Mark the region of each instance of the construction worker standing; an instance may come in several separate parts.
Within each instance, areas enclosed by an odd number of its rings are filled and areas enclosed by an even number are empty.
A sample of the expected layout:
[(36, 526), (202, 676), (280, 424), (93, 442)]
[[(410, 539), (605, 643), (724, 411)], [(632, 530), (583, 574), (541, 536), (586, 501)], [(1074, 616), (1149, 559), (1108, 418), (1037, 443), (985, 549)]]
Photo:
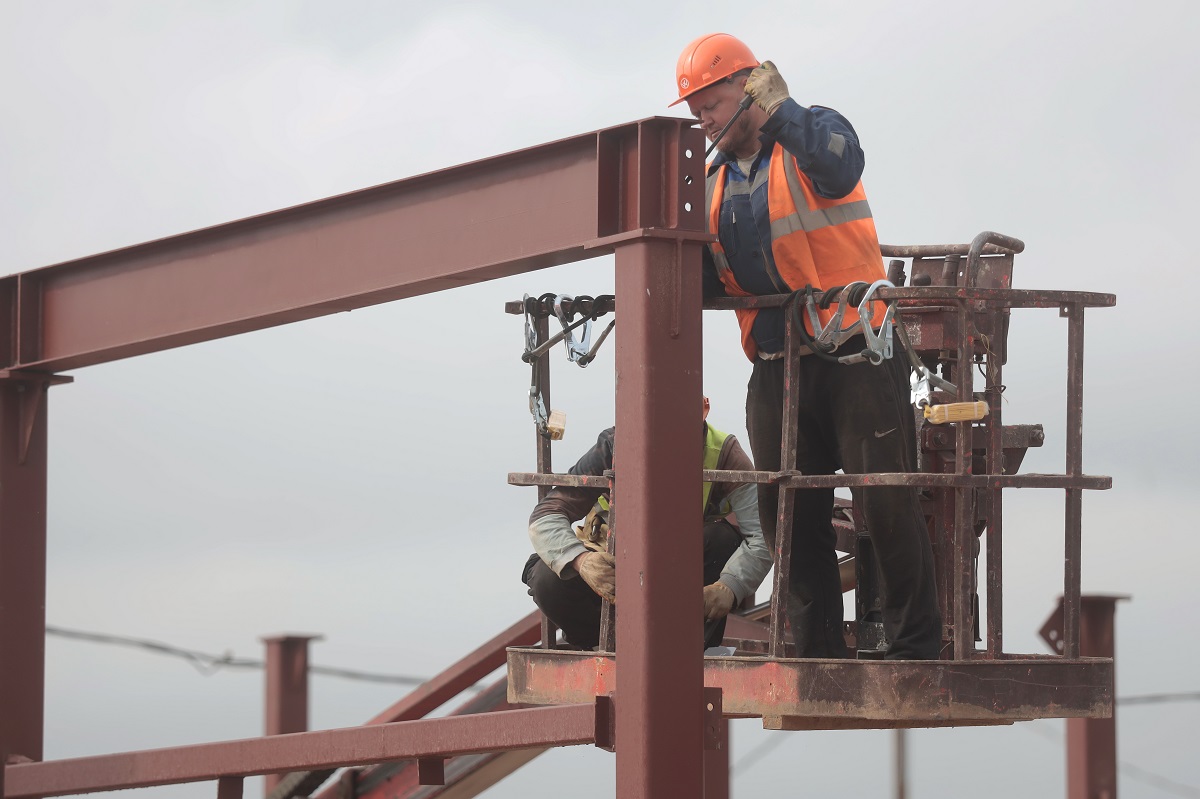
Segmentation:
[[(615, 559), (606, 550), (607, 537), (608, 491), (578, 487), (554, 487), (535, 507), (529, 521), (529, 536), (535, 550), (525, 565), (522, 578), (538, 606), (562, 631), (569, 644), (590, 649), (598, 645), (602, 597), (615, 602)], [(758, 498), (753, 486), (705, 483), (703, 489), (704, 647), (720, 645), (727, 616), (736, 604), (754, 593), (771, 567), (771, 557), (764, 541), (758, 511)], [(735, 437), (716, 430), (703, 422), (704, 469), (749, 470), (752, 464)], [(614, 465), (614, 427), (600, 433), (596, 443), (568, 472), (572, 475), (602, 475)], [(573, 530), (571, 521), (585, 518), (583, 524)], [(707, 396), (704, 400), (705, 421), (710, 407)]]
[[(787, 84), (771, 62), (760, 63), (743, 42), (725, 33), (698, 37), (683, 50), (677, 65), (678, 101), (685, 102), (718, 152), (708, 167), (706, 185), (709, 228), (720, 240), (705, 250), (705, 297), (782, 294), (812, 286), (815, 291), (885, 277), (875, 228), (860, 179), (865, 159), (855, 131), (843, 116), (830, 108), (801, 106), (789, 96)], [(805, 474), (908, 472), (916, 467), (914, 420), (909, 401), (908, 369), (902, 352), (877, 366), (864, 362), (848, 365), (805, 346), (799, 368), (798, 469)], [(940, 652), (941, 632), (930, 543), (915, 488), (874, 487), (854, 492), (856, 505), (863, 510), (880, 569), (888, 659), (935, 659)], [(802, 657), (845, 657), (842, 604), (832, 524), (833, 490), (807, 490), (796, 493), (788, 607), (789, 624)], [(747, 427), (757, 470), (780, 469), (783, 392), (784, 311), (773, 308), (737, 311), (743, 348), (754, 365), (748, 386)], [(778, 487), (758, 485), (766, 538), (773, 551)], [(865, 345), (861, 334), (842, 343), (839, 355), (861, 352)], [(748, 93), (754, 101), (720, 138)], [(843, 325), (848, 326), (858, 315), (848, 308)], [(822, 311), (822, 324), (833, 313)]]

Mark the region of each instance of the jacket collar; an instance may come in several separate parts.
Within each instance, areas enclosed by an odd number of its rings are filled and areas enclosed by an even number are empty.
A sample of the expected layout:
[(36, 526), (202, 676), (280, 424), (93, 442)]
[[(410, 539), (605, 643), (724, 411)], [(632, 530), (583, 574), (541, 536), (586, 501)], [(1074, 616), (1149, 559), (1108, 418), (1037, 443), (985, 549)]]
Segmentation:
[[(712, 161), (709, 163), (706, 174), (711, 177), (718, 168), (732, 162), (737, 161), (718, 149)], [(759, 157), (769, 157), (775, 145), (776, 141), (774, 137), (766, 133), (760, 131), (759, 139), (760, 143), (760, 148)]]

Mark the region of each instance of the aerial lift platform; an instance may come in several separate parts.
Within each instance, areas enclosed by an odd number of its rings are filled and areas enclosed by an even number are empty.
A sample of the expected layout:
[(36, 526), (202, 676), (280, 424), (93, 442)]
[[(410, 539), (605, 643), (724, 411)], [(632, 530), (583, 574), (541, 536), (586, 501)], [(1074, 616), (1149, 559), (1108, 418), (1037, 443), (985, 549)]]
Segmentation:
[[(1041, 717), (1102, 718), (1112, 711), (1112, 661), (1079, 654), (1081, 492), (1110, 487), (1108, 478), (1088, 476), (1082, 470), (1082, 373), (1084, 309), (1114, 305), (1112, 295), (1011, 289), (1015, 239), (987, 234), (966, 247), (884, 248), (884, 257), (908, 261), (909, 285), (879, 291), (879, 298), (896, 304), (921, 360), (944, 369), (959, 402), (975, 401), (972, 369), (983, 366), (986, 420), (923, 428), (921, 473), (823, 476), (750, 472), (707, 476), (750, 482), (772, 481), (784, 488), (889, 485), (921, 487), (937, 555), (946, 647), (938, 662), (884, 662), (870, 657), (882, 644), (872, 608), (870, 556), (852, 507), (841, 511), (846, 551), (858, 557), (859, 612), (849, 634), (860, 659), (826, 662), (789, 658), (780, 607), (771, 606), (768, 625), (730, 624), (738, 655), (704, 659), (699, 651), (699, 569), (666, 567), (698, 561), (700, 454), (693, 446), (696, 418), (677, 409), (701, 407), (701, 249), (712, 237), (705, 231), (703, 137), (690, 120), (652, 118), (227, 224), (0, 278), (0, 721), (0, 797), (42, 797), (211, 780), (220, 799), (241, 799), (244, 776), (290, 773), (272, 795), (310, 795), (333, 769), (409, 762), (400, 781), (423, 789), (390, 790), (379, 765), (342, 785), (342, 796), (434, 796), (464, 757), (493, 770), (456, 794), (470, 796), (542, 749), (583, 743), (615, 748), (616, 788), (623, 799), (704, 795), (706, 752), (720, 751), (724, 716), (760, 716), (768, 726), (790, 729), (991, 724)], [(614, 253), (621, 332), (615, 342), (620, 473), (609, 476), (620, 496), (619, 625), (609, 624), (610, 651), (585, 653), (556, 650), (531, 615), (363, 726), (49, 761), (43, 759), (48, 388), (72, 380), (64, 371)], [(1014, 655), (1002, 647), (1002, 491), (1007, 488), (1055, 488), (1066, 493), (1063, 651), (1057, 656)], [(1068, 325), (1066, 468), (1061, 475), (1018, 474), (1021, 451), (1040, 442), (1037, 429), (1001, 425), (999, 390), (1009, 314), (1012, 308), (1056, 308)], [(423, 717), (506, 660), (505, 647), (537, 642), (508, 651), (508, 686), (447, 717)], [(980, 540), (987, 551), (987, 619), (976, 619), (974, 558)], [(567, 484), (540, 455), (538, 472), (511, 478), (516, 484)], [(765, 297), (713, 305), (782, 302)]]
[[(920, 473), (806, 476), (790, 468), (777, 472), (706, 472), (703, 479), (730, 483), (774, 483), (781, 486), (777, 530), (788, 531), (777, 540), (772, 602), (732, 620), (726, 642), (737, 654), (704, 658), (704, 685), (718, 690), (725, 717), (759, 717), (766, 728), (795, 730), (993, 725), (1048, 717), (1098, 717), (1112, 714), (1112, 661), (1078, 656), (1080, 504), (1082, 490), (1110, 488), (1110, 478), (1082, 474), (1082, 309), (1113, 305), (1112, 295), (1012, 289), (1014, 258), (1025, 246), (1012, 237), (984, 231), (968, 245), (884, 246), (892, 288), (882, 288), (874, 295), (895, 304), (897, 332), (914, 356), (913, 373), (944, 382), (920, 386), (933, 413), (916, 413)], [(785, 592), (794, 489), (885, 485), (918, 486), (934, 552), (941, 613), (945, 619), (942, 656), (937, 662), (883, 661), (884, 638), (879, 612), (878, 582), (864, 523), (851, 502), (839, 501), (834, 522), (840, 550), (855, 560), (857, 618), (846, 625), (847, 644), (857, 659), (797, 659), (786, 635), (781, 597)], [(1061, 655), (1017, 654), (1003, 649), (1002, 509), (1005, 488), (1053, 488), (1066, 490), (1064, 604), (1065, 642)], [(1003, 425), (1002, 378), (1013, 308), (1052, 308), (1068, 320), (1067, 463), (1062, 474), (1018, 474), (1026, 451), (1045, 442), (1041, 424)], [(619, 695), (610, 613), (605, 613), (601, 652), (582, 652), (555, 645), (549, 628), (539, 648), (512, 648), (509, 654), (509, 701), (530, 704), (589, 701), (596, 696)], [(547, 472), (545, 447), (539, 442), (539, 472), (510, 474), (512, 485), (583, 485), (613, 489), (619, 484), (617, 471), (601, 479)], [(779, 305), (788, 297), (714, 299), (704, 307), (714, 309)], [(980, 618), (978, 559), (981, 548), (986, 554), (986, 618)], [(782, 463), (795, 464), (795, 427), (785, 425)], [(788, 369), (797, 363), (794, 315), (787, 314)], [(933, 423), (941, 408), (976, 412), (965, 421)], [(529, 299), (506, 306), (514, 314), (541, 307)], [(787, 420), (796, 417), (796, 392), (786, 390)], [(974, 372), (983, 376), (983, 386), (974, 387)]]

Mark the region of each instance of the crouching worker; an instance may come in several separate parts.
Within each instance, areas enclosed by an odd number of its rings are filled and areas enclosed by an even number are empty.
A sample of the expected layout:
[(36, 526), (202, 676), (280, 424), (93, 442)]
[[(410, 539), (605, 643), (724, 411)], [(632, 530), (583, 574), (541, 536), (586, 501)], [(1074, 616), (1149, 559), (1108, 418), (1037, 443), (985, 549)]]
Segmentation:
[[(607, 537), (608, 491), (578, 487), (554, 487), (536, 506), (530, 518), (529, 533), (535, 552), (527, 561), (522, 578), (539, 609), (561, 630), (569, 644), (590, 650), (598, 645), (602, 597), (615, 601), (615, 560), (606, 550)], [(752, 484), (733, 485), (704, 483), (703, 491), (704, 647), (721, 645), (727, 616), (739, 601), (754, 593), (773, 563), (764, 541), (759, 517), (756, 487)], [(735, 437), (715, 430), (704, 421), (699, 444), (704, 447), (704, 468), (710, 470), (752, 470), (751, 462)], [(600, 475), (613, 468), (614, 427), (601, 432), (596, 443), (568, 472), (577, 475)], [(584, 523), (573, 529), (571, 521), (586, 517)], [(709, 400), (704, 398), (704, 419), (709, 412)]]

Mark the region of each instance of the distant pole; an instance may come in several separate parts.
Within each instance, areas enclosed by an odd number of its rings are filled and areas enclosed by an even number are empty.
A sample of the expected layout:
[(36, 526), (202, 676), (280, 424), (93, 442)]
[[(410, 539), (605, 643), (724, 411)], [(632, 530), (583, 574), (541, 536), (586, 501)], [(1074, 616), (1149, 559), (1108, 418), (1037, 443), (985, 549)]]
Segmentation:
[(907, 766), (906, 741), (907, 729), (898, 727), (895, 731), (894, 739), (895, 743), (894, 751), (895, 759), (894, 763), (895, 769), (895, 799), (907, 799)]
[[(1066, 720), (1067, 734), (1067, 799), (1117, 799), (1116, 707), (1114, 702), (1112, 717), (1104, 719), (1070, 719)], [(1080, 654), (1084, 657), (1113, 658), (1115, 654), (1114, 623), (1116, 602), (1123, 597), (1086, 595), (1082, 597), (1080, 625)]]
[[(320, 636), (284, 635), (263, 638), (266, 648), (265, 727), (264, 732), (266, 736), (308, 731), (308, 646), (310, 640), (319, 640)], [(282, 777), (278, 774), (266, 774), (264, 778), (264, 796), (269, 796)]]
[[(1116, 705), (1110, 718), (1066, 719), (1066, 764), (1067, 768), (1066, 793), (1068, 799), (1116, 799), (1117, 790)], [(1117, 601), (1129, 599), (1126, 595), (1097, 595), (1081, 595), (1080, 616), (1078, 623), (1080, 657), (1114, 658), (1113, 676), (1115, 693), (1115, 610)], [(1042, 627), (1041, 636), (1052, 649), (1060, 654), (1064, 652), (1065, 633), (1064, 604), (1060, 598), (1059, 606)]]

